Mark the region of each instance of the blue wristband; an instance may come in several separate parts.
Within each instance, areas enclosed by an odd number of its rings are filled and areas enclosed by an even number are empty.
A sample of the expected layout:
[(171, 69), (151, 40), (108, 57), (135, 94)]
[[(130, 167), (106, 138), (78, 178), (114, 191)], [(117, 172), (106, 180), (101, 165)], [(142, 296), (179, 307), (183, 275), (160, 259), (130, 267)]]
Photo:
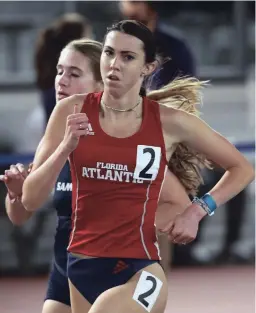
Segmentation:
[(217, 206), (215, 201), (212, 196), (208, 193), (204, 195), (201, 199), (208, 207), (211, 213), (212, 213), (216, 210)]
[(203, 200), (198, 198), (199, 197), (194, 197), (194, 200), (193, 198), (192, 203), (194, 203), (198, 204), (201, 208), (205, 210), (208, 215), (210, 216), (214, 215), (214, 212), (211, 212), (210, 208), (208, 206)]

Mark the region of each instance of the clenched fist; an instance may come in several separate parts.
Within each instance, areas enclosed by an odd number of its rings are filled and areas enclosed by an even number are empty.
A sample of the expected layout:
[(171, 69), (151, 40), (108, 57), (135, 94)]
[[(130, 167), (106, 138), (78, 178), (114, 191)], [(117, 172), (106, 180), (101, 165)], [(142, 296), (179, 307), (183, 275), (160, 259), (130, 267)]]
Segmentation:
[(87, 135), (88, 127), (88, 118), (86, 114), (84, 113), (78, 113), (77, 110), (77, 105), (75, 105), (73, 114), (72, 114), (67, 117), (66, 128), (64, 136), (63, 143), (65, 147), (69, 152), (70, 153), (77, 147), (80, 137), (83, 136)]
[(4, 182), (7, 188), (9, 194), (11, 198), (20, 197), (22, 194), (22, 189), (24, 181), (26, 178), (31, 169), (31, 165), (28, 170), (26, 170), (24, 165), (20, 163), (15, 164), (17, 165), (12, 165), (11, 164), (10, 169), (6, 170), (5, 171), (4, 175), (0, 175), (0, 180)]
[(176, 244), (185, 244), (189, 243), (195, 239), (197, 235), (198, 231), (199, 224), (201, 220), (206, 214), (206, 213), (201, 207), (196, 204), (191, 204), (185, 211), (179, 214), (162, 229), (158, 230), (162, 233), (168, 234), (169, 240)]

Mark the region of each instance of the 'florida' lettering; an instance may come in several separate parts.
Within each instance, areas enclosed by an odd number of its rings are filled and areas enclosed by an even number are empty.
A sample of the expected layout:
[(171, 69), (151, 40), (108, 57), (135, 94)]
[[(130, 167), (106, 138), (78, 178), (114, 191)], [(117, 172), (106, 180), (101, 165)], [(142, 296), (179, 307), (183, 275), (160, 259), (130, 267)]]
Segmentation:
[(128, 167), (127, 165), (110, 163), (97, 162), (96, 167), (94, 168), (83, 167), (82, 170), (82, 176), (88, 178), (93, 179), (97, 179), (115, 181), (130, 183), (130, 182), (135, 183), (143, 183), (143, 180), (140, 180), (133, 178), (133, 172), (129, 172)]

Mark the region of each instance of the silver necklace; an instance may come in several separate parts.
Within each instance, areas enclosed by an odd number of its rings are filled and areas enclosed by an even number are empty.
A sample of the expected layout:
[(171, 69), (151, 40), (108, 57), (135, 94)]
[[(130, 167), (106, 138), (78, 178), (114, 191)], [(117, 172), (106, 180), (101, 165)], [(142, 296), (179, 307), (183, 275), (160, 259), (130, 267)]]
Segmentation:
[(111, 107), (105, 104), (101, 98), (101, 102), (105, 107), (114, 111), (121, 112), (128, 112), (132, 111), (140, 104), (141, 100), (140, 98), (139, 100), (136, 104), (136, 105), (131, 108), (125, 109), (120, 109)]

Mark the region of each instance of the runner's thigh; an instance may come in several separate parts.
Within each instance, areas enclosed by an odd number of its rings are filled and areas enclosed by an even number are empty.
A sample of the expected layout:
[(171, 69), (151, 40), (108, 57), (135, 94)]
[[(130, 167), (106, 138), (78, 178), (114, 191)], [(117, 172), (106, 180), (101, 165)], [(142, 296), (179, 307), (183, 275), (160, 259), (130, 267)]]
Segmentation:
[[(164, 272), (159, 263), (155, 263), (141, 270), (132, 277), (126, 284), (112, 288), (102, 293), (96, 300), (89, 311), (89, 313), (144, 313), (148, 312), (153, 313), (163, 313), (165, 309), (167, 300), (167, 283)], [(73, 312), (77, 313), (81, 312)]]

